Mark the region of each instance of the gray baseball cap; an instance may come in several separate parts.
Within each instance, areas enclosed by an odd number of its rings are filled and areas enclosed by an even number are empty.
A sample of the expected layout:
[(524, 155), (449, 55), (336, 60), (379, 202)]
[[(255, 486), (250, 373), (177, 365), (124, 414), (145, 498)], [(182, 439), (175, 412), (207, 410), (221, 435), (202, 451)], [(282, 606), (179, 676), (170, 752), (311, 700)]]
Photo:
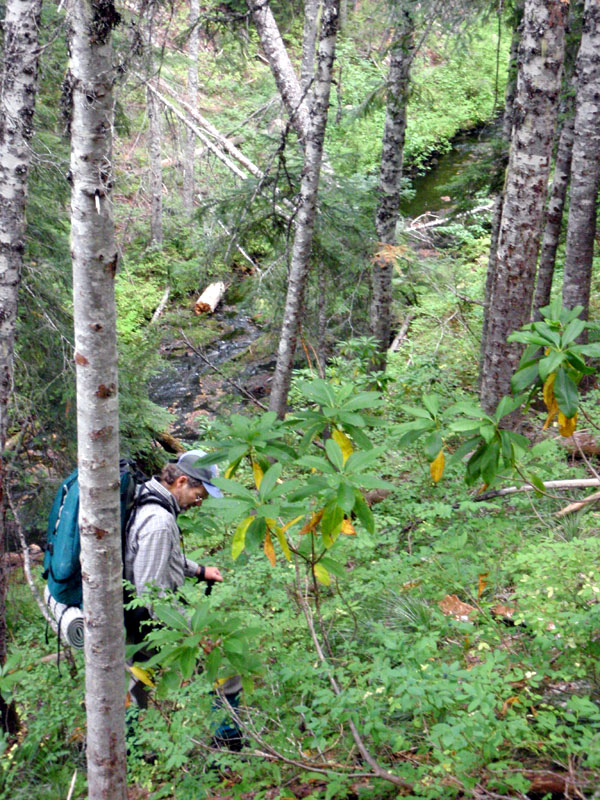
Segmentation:
[(198, 449), (188, 451), (182, 454), (177, 461), (177, 465), (185, 475), (196, 480), (200, 480), (207, 491), (212, 497), (219, 498), (223, 497), (221, 490), (212, 483), (213, 479), (219, 476), (219, 471), (217, 465), (207, 464), (196, 466), (198, 460), (206, 455), (205, 451)]

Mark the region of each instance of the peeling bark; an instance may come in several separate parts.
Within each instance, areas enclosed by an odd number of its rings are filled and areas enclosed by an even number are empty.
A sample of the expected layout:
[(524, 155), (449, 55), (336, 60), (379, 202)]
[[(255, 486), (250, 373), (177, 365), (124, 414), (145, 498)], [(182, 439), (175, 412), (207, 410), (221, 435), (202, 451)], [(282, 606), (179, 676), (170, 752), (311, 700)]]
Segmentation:
[(339, 0), (325, 0), (323, 6), (322, 24), (310, 116), (310, 123), (305, 140), (305, 154), (300, 193), (300, 201), (296, 220), (294, 240), (292, 251), (285, 308), (269, 407), (280, 416), (284, 416), (292, 369), (309, 266), (315, 222), (317, 197), (328, 109), (339, 14)]
[[(31, 153), (29, 144), (33, 131), (33, 123), (37, 86), (41, 0), (7, 0), (3, 24), (4, 42), (2, 82), (0, 88), (1, 117), (0, 138), (0, 666), (6, 662), (7, 638), (5, 613), (6, 579), (4, 552), (6, 537), (6, 514), (8, 506), (6, 491), (7, 472), (4, 457), (8, 426), (8, 407), (13, 388), (13, 364), (18, 295), (21, 278), (22, 258), (25, 246), (27, 180)], [(15, 733), (19, 725), (14, 706), (8, 706), (0, 695), (0, 724), (8, 733)]]
[(577, 60), (577, 92), (569, 203), (569, 214), (563, 284), (563, 304), (570, 309), (579, 304), (585, 308), (581, 317), (587, 319), (590, 295), (591, 274), (596, 224), (596, 205), (600, 175), (600, 6), (596, 0), (586, 0), (585, 4), (581, 43)]
[(510, 379), (518, 364), (523, 347), (506, 341), (509, 334), (530, 319), (536, 266), (548, 183), (562, 72), (566, 7), (561, 0), (525, 0), (523, 34), (519, 50), (519, 64), (509, 163), (500, 229), (496, 266), (488, 312), (488, 327), (481, 380), (481, 403), (487, 412), (493, 411), (501, 397), (510, 391)]
[(310, 125), (310, 117), (307, 103), (300, 84), (290, 60), (277, 25), (267, 0), (260, 0), (256, 3), (251, 0), (247, 0), (248, 7), (252, 15), (262, 46), (275, 80), (279, 93), (289, 115), (293, 126), (300, 140), (304, 142), (308, 136)]
[(415, 25), (411, 3), (406, 0), (395, 0), (393, 10), (389, 71), (387, 81), (387, 104), (381, 156), (380, 176), (378, 189), (379, 197), (375, 220), (375, 226), (379, 244), (379, 254), (374, 258), (371, 276), (372, 295), (370, 309), (370, 332), (378, 340), (378, 354), (372, 366), (373, 370), (384, 370), (390, 340), (392, 304), (392, 280), (394, 265), (394, 256), (384, 245), (396, 245), (396, 228), (399, 216), (400, 197), (406, 124), (406, 111), (409, 91), (410, 71), (414, 56), (414, 37)]
[[(80, 354), (76, 367), (81, 556), (85, 634), (88, 796), (92, 800), (126, 800), (126, 773), (124, 731), (124, 654), (119, 486), (118, 393), (114, 276), (117, 257), (111, 199), (112, 181), (113, 70), (110, 31), (119, 19), (110, 0), (79, 0), (73, 4), (70, 19), (72, 29), (70, 70), (73, 76), (73, 112), (71, 154), (72, 191), (71, 206), (71, 243), (73, 262), (74, 319), (76, 352)], [(109, 391), (99, 391), (100, 386), (111, 387)], [(98, 531), (105, 532), (99, 540)]]

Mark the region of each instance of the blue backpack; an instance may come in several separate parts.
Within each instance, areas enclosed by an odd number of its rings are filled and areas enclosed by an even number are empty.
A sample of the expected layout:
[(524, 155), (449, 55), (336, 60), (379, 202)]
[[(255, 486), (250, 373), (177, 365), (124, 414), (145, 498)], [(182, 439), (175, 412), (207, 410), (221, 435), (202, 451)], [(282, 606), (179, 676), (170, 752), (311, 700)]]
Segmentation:
[[(63, 482), (57, 492), (49, 515), (48, 524), (43, 576), (47, 583), (50, 595), (58, 602), (68, 606), (82, 607), (82, 581), (80, 559), (81, 550), (78, 520), (79, 510), (79, 496), (78, 471), (74, 470)], [(122, 552), (124, 556), (127, 533), (135, 512), (140, 505), (150, 502), (157, 503), (172, 512), (172, 508), (165, 499), (153, 494), (144, 495), (143, 500), (137, 501), (137, 487), (148, 479), (129, 462), (120, 460), (120, 491)]]

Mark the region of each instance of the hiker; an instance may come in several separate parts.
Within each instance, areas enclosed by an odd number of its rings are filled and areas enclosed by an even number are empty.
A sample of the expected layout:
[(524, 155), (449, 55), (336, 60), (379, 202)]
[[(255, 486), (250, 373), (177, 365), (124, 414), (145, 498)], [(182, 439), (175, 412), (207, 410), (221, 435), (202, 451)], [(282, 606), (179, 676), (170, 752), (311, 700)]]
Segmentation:
[[(200, 450), (192, 450), (181, 455), (177, 462), (170, 462), (163, 467), (161, 474), (142, 484), (138, 491), (137, 509), (127, 533), (124, 566), (125, 578), (134, 585), (136, 594), (140, 595), (151, 585), (168, 590), (176, 590), (183, 585), (186, 577), (204, 581), (219, 582), (223, 580), (218, 567), (200, 565), (186, 557), (182, 549), (181, 537), (177, 522), (178, 513), (193, 506), (200, 506), (208, 496), (223, 497), (221, 492), (211, 481), (219, 475), (216, 465), (196, 466), (197, 460), (206, 454)], [(128, 642), (137, 644), (142, 641), (148, 628), (143, 622), (152, 618), (152, 610), (149, 606), (125, 611), (125, 618)], [(147, 705), (147, 691), (141, 681), (132, 680), (129, 691), (132, 703), (144, 709)], [(142, 650), (136, 656), (135, 661), (147, 659), (151, 654)]]

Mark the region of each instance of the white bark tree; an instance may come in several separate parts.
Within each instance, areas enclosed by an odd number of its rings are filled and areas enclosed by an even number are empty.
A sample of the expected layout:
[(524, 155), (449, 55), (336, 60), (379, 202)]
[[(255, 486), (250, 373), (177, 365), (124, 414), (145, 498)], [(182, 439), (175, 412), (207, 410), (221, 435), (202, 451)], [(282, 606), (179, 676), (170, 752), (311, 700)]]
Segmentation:
[(584, 307), (583, 317), (587, 318), (589, 305), (592, 264), (597, 221), (597, 201), (600, 176), (600, 7), (597, 0), (586, 0), (581, 42), (577, 60), (577, 89), (569, 200), (569, 213), (563, 283), (563, 304), (570, 309), (579, 304)]
[(301, 180), (300, 201), (295, 224), (295, 231), (288, 280), (288, 288), (269, 408), (280, 416), (284, 415), (304, 298), (315, 224), (317, 198), (327, 118), (339, 14), (339, 0), (324, 0), (320, 37), (310, 113), (310, 122), (304, 142), (304, 167)]
[(124, 648), (119, 486), (119, 435), (116, 329), (114, 281), (118, 259), (111, 205), (112, 176), (113, 72), (111, 32), (120, 20), (111, 0), (75, 0), (71, 13), (71, 61), (73, 105), (71, 156), (72, 191), (71, 212), (77, 405), (81, 551), (85, 632), (88, 793), (89, 800), (126, 800), (126, 766), (124, 732)]
[(403, 168), (404, 146), (410, 78), (410, 70), (414, 57), (414, 33), (415, 29), (414, 4), (405, 0), (394, 0), (392, 7), (390, 62), (386, 86), (387, 95), (386, 114), (382, 146), (375, 227), (378, 239), (378, 252), (375, 256), (371, 274), (372, 296), (370, 310), (370, 332), (378, 340), (378, 353), (373, 365), (373, 369), (384, 370), (386, 365), (386, 355), (390, 340), (392, 300), (392, 280), (395, 257), (393, 251), (385, 246), (396, 244), (396, 229), (400, 207), (400, 191)]
[[(190, 6), (188, 22), (190, 30), (188, 42), (188, 56), (189, 60), (188, 73), (187, 100), (190, 106), (195, 110), (198, 102), (198, 69), (199, 47), (199, 31), (198, 27), (199, 15), (199, 0), (190, 0)], [(190, 129), (186, 127), (185, 134), (186, 138), (185, 147), (183, 182), (183, 202), (185, 211), (190, 215), (193, 209), (195, 185), (194, 177), (195, 157), (195, 145), (196, 137)]]
[(564, 49), (564, 35), (567, 9), (562, 0), (525, 0), (523, 33), (520, 46), (517, 85), (509, 162), (500, 229), (495, 271), (487, 314), (487, 333), (481, 379), (481, 402), (486, 411), (493, 411), (501, 397), (509, 392), (511, 377), (518, 365), (522, 347), (506, 341), (509, 334), (530, 319), (538, 250), (540, 242), (560, 90)]
[[(163, 243), (162, 204), (162, 190), (163, 184), (161, 146), (162, 133), (161, 128), (161, 107), (148, 86), (146, 92), (146, 106), (148, 121), (148, 145), (150, 176), (151, 224), (151, 241), (159, 246)], [(147, 56), (148, 72), (151, 81), (154, 71), (154, 61), (152, 52), (153, 46), (154, 9), (151, 5), (149, 12), (149, 18), (147, 26)]]
[(310, 124), (310, 117), (307, 101), (284, 44), (279, 30), (267, 0), (247, 0), (248, 7), (251, 12), (253, 20), (260, 38), (261, 44), (275, 80), (280, 96), (289, 115), (293, 126), (300, 140), (304, 142), (308, 135)]
[[(6, 590), (4, 553), (6, 508), (6, 467), (3, 456), (7, 434), (8, 407), (13, 387), (13, 362), (18, 294), (21, 279), (22, 259), (25, 245), (27, 180), (31, 156), (30, 141), (33, 131), (33, 122), (37, 85), (41, 0), (7, 0), (3, 23), (4, 43), (2, 82), (0, 88), (0, 371), (0, 666), (6, 661), (5, 594)], [(11, 714), (0, 696), (0, 722), (6, 728)]]

